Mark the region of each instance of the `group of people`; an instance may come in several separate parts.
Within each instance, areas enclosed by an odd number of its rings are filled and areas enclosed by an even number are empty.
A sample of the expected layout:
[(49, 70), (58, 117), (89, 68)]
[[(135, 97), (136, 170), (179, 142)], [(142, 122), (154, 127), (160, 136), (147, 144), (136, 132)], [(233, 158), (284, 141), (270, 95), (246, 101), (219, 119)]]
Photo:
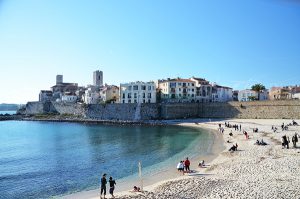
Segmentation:
[(186, 160), (182, 161), (180, 161), (177, 165), (177, 169), (178, 171), (183, 173), (184, 174), (186, 172), (190, 172), (190, 162), (187, 156)]
[[(102, 193), (104, 197), (104, 199), (105, 199), (106, 191), (106, 186), (107, 182), (106, 177), (107, 174), (103, 174), (103, 175), (101, 179), (101, 187), (100, 198), (102, 198)], [(114, 181), (112, 177), (109, 178), (109, 183), (110, 187), (109, 192), (111, 194), (112, 198), (115, 198), (114, 195), (113, 195), (116, 183), (115, 180)]]
[[(236, 124), (232, 125), (228, 122), (225, 122), (225, 127), (230, 128), (234, 128), (236, 132), (237, 131), (241, 131), (242, 127), (241, 124), (239, 125)], [(219, 125), (220, 127), (220, 124)]]

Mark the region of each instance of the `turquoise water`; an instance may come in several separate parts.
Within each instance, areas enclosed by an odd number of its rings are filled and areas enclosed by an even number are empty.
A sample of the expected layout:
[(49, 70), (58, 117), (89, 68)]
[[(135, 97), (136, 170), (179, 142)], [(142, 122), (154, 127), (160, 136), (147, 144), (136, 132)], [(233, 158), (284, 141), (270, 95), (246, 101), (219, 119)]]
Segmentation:
[[(0, 198), (47, 198), (85, 190), (95, 189), (98, 188), (100, 175), (105, 172), (117, 179), (121, 179), (136, 173), (138, 160), (142, 162), (144, 170), (148, 171), (158, 165), (169, 161), (176, 166), (178, 160), (187, 154), (192, 155), (193, 153), (207, 150), (210, 138), (207, 133), (191, 128), (172, 126), (165, 127), (161, 126), (145, 127), (147, 126), (118, 126), (88, 125), (73, 123), (61, 123), (41, 122), (19, 121), (2, 121), (0, 127)], [(194, 146), (198, 147), (196, 151)]]

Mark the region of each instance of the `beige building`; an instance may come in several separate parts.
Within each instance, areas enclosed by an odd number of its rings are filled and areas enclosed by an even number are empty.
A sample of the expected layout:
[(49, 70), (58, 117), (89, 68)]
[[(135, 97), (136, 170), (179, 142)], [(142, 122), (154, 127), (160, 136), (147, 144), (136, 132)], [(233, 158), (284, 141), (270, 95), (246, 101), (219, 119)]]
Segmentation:
[(196, 102), (209, 102), (211, 101), (212, 89), (212, 85), (208, 82), (210, 81), (204, 80), (206, 79), (193, 77), (189, 79), (195, 82), (196, 90), (195, 98)]
[(106, 85), (101, 89), (100, 94), (100, 98), (102, 102), (110, 102), (112, 103), (119, 102), (119, 87), (114, 85)]
[(269, 92), (269, 96), (270, 100), (284, 100), (291, 99), (291, 95), (290, 95), (291, 93), (289, 88), (287, 87), (272, 87)]
[(196, 96), (196, 84), (193, 80), (189, 79), (183, 79), (179, 78), (173, 79), (168, 78), (167, 80), (158, 80), (157, 85), (159, 95), (162, 102), (195, 102)]
[(156, 103), (156, 90), (155, 83), (153, 82), (142, 82), (138, 81), (136, 82), (135, 82), (120, 84), (120, 103)]

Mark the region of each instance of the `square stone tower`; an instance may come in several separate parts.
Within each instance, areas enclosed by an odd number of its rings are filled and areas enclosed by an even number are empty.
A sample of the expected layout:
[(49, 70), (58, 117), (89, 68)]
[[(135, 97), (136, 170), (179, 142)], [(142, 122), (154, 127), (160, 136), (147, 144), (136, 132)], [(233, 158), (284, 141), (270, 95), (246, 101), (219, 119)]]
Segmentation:
[(94, 71), (93, 74), (93, 85), (96, 86), (102, 86), (103, 84), (103, 72), (98, 70), (96, 71)]
[(56, 75), (56, 85), (64, 83), (63, 82), (63, 75)]

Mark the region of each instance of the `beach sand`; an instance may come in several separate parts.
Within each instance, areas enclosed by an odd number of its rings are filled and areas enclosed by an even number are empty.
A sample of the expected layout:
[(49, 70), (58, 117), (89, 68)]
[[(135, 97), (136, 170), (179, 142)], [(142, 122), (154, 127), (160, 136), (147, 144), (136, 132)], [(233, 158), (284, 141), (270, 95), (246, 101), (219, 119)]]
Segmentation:
[[(199, 127), (217, 131), (220, 122), (223, 128), (225, 122), (241, 125), (243, 130), (247, 131), (250, 138), (246, 139), (242, 131), (236, 131), (232, 128), (225, 128), (224, 134), (216, 131), (217, 141), (224, 140), (223, 143), (215, 143), (214, 147), (225, 145), (226, 149), (219, 153), (218, 157), (211, 156), (205, 159), (207, 165), (206, 168), (197, 168), (197, 159), (192, 162), (191, 169), (196, 170), (196, 174), (192, 176), (186, 175), (169, 180), (162, 180), (167, 178), (161, 177), (159, 182), (145, 187), (143, 192), (138, 193), (126, 191), (115, 193), (116, 198), (158, 198), (168, 198), (172, 199), (177, 198), (300, 198), (300, 142), (298, 142), (299, 148), (293, 148), (291, 141), (290, 145), (290, 149), (282, 149), (281, 142), (281, 137), (286, 134), (292, 141), (292, 136), (296, 132), (300, 133), (300, 126), (291, 126), (288, 131), (282, 131), (280, 126), (283, 122), (286, 124), (291, 122), (291, 120), (266, 120), (246, 119), (216, 120), (195, 119), (189, 120), (164, 121), (165, 123), (195, 127)], [(99, 198), (99, 194), (95, 193), (91, 194), (84, 193), (75, 195), (71, 198)], [(264, 146), (254, 145), (255, 141), (263, 139), (268, 145)], [(238, 143), (238, 151), (230, 152), (228, 150), (234, 143)], [(278, 132), (276, 134), (271, 130), (272, 124), (278, 128)], [(259, 133), (253, 133), (253, 128), (258, 128)], [(233, 136), (228, 135), (232, 130)], [(108, 194), (106, 198), (111, 198)], [(230, 143), (225, 142), (229, 139)], [(223, 139), (218, 138), (223, 136)], [(202, 158), (198, 157), (199, 161)]]

